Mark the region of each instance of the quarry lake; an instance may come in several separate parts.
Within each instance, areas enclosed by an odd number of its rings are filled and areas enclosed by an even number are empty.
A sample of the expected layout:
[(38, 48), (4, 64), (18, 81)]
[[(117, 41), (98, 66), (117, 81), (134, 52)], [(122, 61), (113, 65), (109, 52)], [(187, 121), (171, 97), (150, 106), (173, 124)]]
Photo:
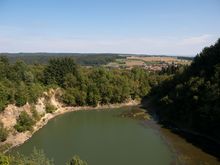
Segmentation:
[(62, 165), (74, 155), (79, 155), (81, 159), (86, 160), (89, 165), (113, 165), (111, 164), (120, 165), (148, 164), (155, 165), (163, 165), (170, 164), (172, 160), (172, 154), (165, 142), (152, 128), (144, 126), (138, 121), (132, 119), (119, 117), (119, 114), (129, 107), (126, 108), (105, 110), (80, 111), (67, 113), (57, 117), (48, 122), (49, 123), (32, 136), (32, 138), (27, 141), (22, 145), (14, 149), (13, 152), (19, 152), (27, 155), (32, 151), (35, 146), (38, 149), (43, 149), (48, 158), (53, 158), (55, 165)]
[(170, 149), (157, 130), (140, 121), (135, 120), (128, 118), (123, 118), (119, 116), (123, 111), (129, 108), (136, 108), (134, 107), (129, 107), (125, 108), (104, 110), (80, 111), (67, 113), (57, 117), (48, 122), (49, 123), (32, 136), (32, 138), (27, 141), (22, 145), (12, 150), (13, 153), (17, 151), (26, 155), (33, 151), (34, 146), (38, 149), (43, 149), (47, 157), (53, 158), (55, 165), (63, 165), (74, 155), (79, 155), (81, 159), (86, 160), (89, 165), (135, 165), (133, 164), (142, 165), (168, 165), (172, 163), (174, 156)]

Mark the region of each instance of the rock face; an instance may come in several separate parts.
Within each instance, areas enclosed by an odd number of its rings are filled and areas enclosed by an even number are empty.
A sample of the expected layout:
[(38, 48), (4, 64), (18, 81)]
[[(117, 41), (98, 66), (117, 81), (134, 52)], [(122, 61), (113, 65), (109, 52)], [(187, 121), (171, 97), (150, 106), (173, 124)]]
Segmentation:
[(43, 115), (45, 112), (45, 98), (39, 98), (37, 104), (35, 106), (36, 111), (41, 115)]
[(11, 104), (7, 106), (3, 112), (1, 113), (0, 114), (0, 120), (3, 124), (5, 128), (11, 129), (16, 123), (16, 121), (19, 115), (22, 111), (26, 111), (29, 115), (32, 115), (31, 111), (31, 107), (28, 103), (26, 104), (25, 105), (21, 107), (17, 107), (17, 106)]
[(22, 110), (14, 105), (8, 105), (5, 110), (1, 113), (0, 117), (0, 121), (3, 123), (4, 127), (9, 129), (9, 128), (13, 127), (16, 123), (16, 120)]
[[(20, 113), (23, 111), (27, 112), (31, 117), (32, 115), (31, 108), (34, 106), (37, 112), (41, 115), (45, 114), (45, 103), (46, 101), (44, 97), (41, 98), (40, 97), (35, 105), (32, 105), (32, 107), (29, 103), (27, 103), (23, 106), (22, 107), (18, 107), (15, 105), (9, 104), (1, 114), (0, 112), (0, 122), (2, 122), (4, 126), (5, 127), (9, 129), (13, 128), (13, 127), (16, 123), (17, 118), (18, 118)], [(53, 101), (54, 102), (56, 102), (54, 96)], [(51, 100), (48, 101), (51, 102)], [(54, 106), (54, 103), (53, 104)]]
[(36, 104), (35, 105), (31, 105), (28, 103), (21, 107), (17, 107), (17, 106), (13, 104), (9, 104), (5, 109), (4, 111), (0, 113), (0, 121), (3, 125), (6, 128), (12, 133), (16, 132), (14, 129), (15, 124), (16, 126), (17, 120), (21, 112), (23, 111), (27, 112), (31, 117), (32, 115), (32, 114), (31, 110), (33, 107), (34, 106), (39, 115), (44, 116), (45, 112), (46, 114), (45, 108), (45, 104), (48, 103), (52, 105), (57, 108), (59, 108), (62, 106), (56, 98), (57, 92), (58, 94), (60, 90), (58, 89), (55, 90), (51, 89), (47, 92), (44, 92), (43, 97), (39, 98)]

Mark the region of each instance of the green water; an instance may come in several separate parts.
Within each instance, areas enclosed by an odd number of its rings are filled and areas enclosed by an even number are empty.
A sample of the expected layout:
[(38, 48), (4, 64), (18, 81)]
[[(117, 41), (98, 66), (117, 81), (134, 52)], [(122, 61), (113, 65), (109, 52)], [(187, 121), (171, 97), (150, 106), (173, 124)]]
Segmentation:
[(73, 155), (77, 154), (83, 159), (87, 161), (89, 165), (167, 165), (171, 163), (172, 159), (172, 154), (166, 144), (152, 128), (141, 125), (140, 122), (130, 119), (121, 118), (117, 116), (125, 109), (118, 110), (88, 111), (71, 112), (57, 117), (49, 122), (46, 126), (41, 129), (30, 139), (22, 145), (14, 149), (13, 152), (18, 151), (27, 155), (32, 151), (35, 146), (38, 149), (43, 149), (48, 157), (54, 159), (56, 165), (64, 165), (66, 161), (70, 159)]

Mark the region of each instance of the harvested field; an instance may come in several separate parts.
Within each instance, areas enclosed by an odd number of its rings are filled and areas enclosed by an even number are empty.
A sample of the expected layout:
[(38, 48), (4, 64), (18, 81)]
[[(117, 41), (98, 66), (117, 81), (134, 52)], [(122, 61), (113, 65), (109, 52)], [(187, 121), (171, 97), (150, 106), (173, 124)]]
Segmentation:
[(147, 62), (172, 62), (179, 61), (177, 58), (173, 57), (145, 57), (135, 56), (131, 56), (126, 58), (129, 60), (141, 60)]
[(131, 66), (141, 66), (145, 65), (145, 62), (136, 60), (128, 60), (126, 61), (125, 62), (126, 66), (130, 67)]

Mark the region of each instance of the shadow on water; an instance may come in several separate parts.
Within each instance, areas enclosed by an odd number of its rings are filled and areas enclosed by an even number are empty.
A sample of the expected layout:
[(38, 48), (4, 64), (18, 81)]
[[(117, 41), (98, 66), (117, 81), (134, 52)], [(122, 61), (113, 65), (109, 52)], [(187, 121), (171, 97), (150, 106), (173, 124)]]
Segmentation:
[(141, 102), (141, 106), (140, 108), (144, 109), (148, 113), (149, 113), (156, 122), (161, 125), (162, 128), (165, 128), (169, 130), (173, 133), (179, 136), (184, 139), (188, 142), (192, 144), (194, 146), (199, 148), (204, 151), (204, 152), (213, 156), (217, 158), (220, 164), (220, 142), (205, 135), (192, 131), (184, 129), (179, 128), (169, 123), (160, 123), (159, 118), (156, 114), (157, 108), (158, 107), (153, 106), (151, 102), (151, 100), (144, 98)]

